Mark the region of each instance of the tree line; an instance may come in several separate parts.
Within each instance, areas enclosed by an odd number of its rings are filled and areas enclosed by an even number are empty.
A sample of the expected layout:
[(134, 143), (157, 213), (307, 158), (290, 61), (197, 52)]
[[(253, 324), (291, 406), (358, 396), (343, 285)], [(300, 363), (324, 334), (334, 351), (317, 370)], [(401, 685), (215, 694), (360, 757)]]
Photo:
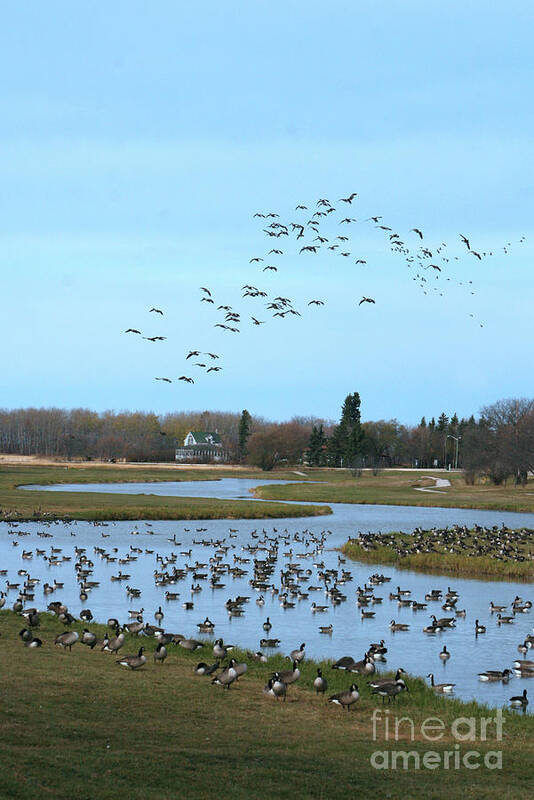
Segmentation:
[(188, 431), (219, 431), (230, 462), (256, 465), (267, 471), (284, 464), (307, 464), (318, 467), (344, 467), (357, 471), (363, 468), (379, 469), (398, 466), (427, 468), (457, 466), (465, 471), (466, 480), (474, 482), (477, 476), (486, 476), (497, 485), (511, 480), (524, 484), (534, 467), (534, 399), (504, 399), (482, 408), (477, 416), (459, 419), (455, 412), (450, 417), (443, 411), (438, 417), (422, 418), (417, 426), (402, 425), (397, 419), (362, 422), (360, 394), (355, 392), (346, 397), (341, 407), (339, 421), (297, 416), (286, 422), (273, 422), (244, 410), (240, 413), (218, 411), (178, 412), (162, 415), (142, 412), (108, 411), (100, 413), (87, 409), (30, 408), (0, 411), (0, 451), (7, 454), (38, 455), (71, 459), (94, 459), (156, 462), (174, 460), (175, 446), (181, 445)]

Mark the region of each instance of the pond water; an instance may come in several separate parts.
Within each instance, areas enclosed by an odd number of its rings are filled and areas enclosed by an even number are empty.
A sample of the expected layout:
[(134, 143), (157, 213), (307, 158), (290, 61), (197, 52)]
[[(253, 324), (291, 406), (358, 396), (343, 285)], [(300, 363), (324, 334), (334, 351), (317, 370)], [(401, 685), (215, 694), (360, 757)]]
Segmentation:
[[(7, 569), (9, 582), (23, 582), (17, 571), (26, 568), (31, 576), (39, 579), (34, 604), (41, 608), (60, 598), (77, 617), (83, 607), (90, 607), (96, 620), (105, 622), (110, 615), (128, 622), (128, 610), (144, 608), (144, 620), (154, 624), (154, 613), (161, 604), (165, 615), (162, 625), (169, 631), (193, 637), (198, 636), (196, 624), (208, 616), (215, 624), (215, 636), (255, 651), (264, 635), (281, 639), (280, 650), (286, 653), (305, 642), (309, 657), (337, 659), (346, 655), (361, 659), (370, 642), (386, 640), (388, 669), (401, 666), (407, 671), (424, 676), (433, 671), (436, 682), (450, 681), (456, 684), (455, 696), (500, 706), (529, 686), (529, 679), (512, 678), (508, 684), (479, 682), (478, 671), (511, 668), (516, 658), (534, 658), (518, 654), (517, 647), (532, 630), (534, 614), (517, 614), (513, 625), (499, 625), (489, 610), (490, 601), (509, 606), (515, 595), (534, 601), (534, 585), (529, 583), (473, 580), (423, 574), (348, 561), (342, 567), (351, 571), (353, 580), (340, 586), (348, 601), (333, 607), (323, 590), (309, 592), (309, 598), (295, 601), (294, 609), (282, 609), (278, 596), (265, 591), (263, 607), (255, 603), (259, 595), (249, 584), (254, 556), (242, 548), (252, 545), (267, 548), (261, 541), (281, 537), (278, 561), (272, 581), (280, 587), (280, 572), (290, 561), (312, 571), (307, 585), (321, 585), (317, 564), (338, 568), (339, 553), (334, 549), (359, 532), (400, 531), (456, 524), (502, 525), (534, 528), (534, 514), (455, 509), (345, 504), (329, 504), (333, 512), (331, 516), (272, 520), (216, 520), (90, 523), (86, 522), (0, 524), (0, 569)], [(38, 486), (51, 491), (98, 491), (231, 499), (247, 497), (247, 490), (273, 481), (226, 480), (169, 483)], [(177, 553), (177, 568), (198, 563), (207, 565), (217, 546), (197, 543), (223, 541), (230, 548), (223, 562), (234, 565), (234, 557), (251, 559), (241, 567), (248, 572), (243, 578), (222, 577), (223, 589), (211, 589), (207, 580), (199, 580), (202, 592), (191, 594), (192, 575), (169, 587), (155, 586), (154, 571), (161, 568), (159, 558)], [(458, 608), (466, 608), (466, 617), (457, 619), (456, 628), (430, 637), (422, 632), (433, 612), (438, 617), (453, 615), (441, 609), (441, 603), (429, 603), (427, 611), (415, 612), (388, 599), (398, 584), (420, 602), (431, 588), (454, 588), (459, 594)], [(384, 601), (372, 607), (376, 618), (363, 621), (355, 602), (356, 586), (363, 586), (376, 571), (391, 577), (391, 581), (374, 590)], [(74, 569), (75, 547), (85, 547), (95, 566), (91, 578), (101, 584), (81, 603)], [(242, 617), (229, 617), (224, 603), (239, 594), (251, 597)], [(60, 555), (72, 558), (55, 567), (36, 554), (36, 547), (50, 553), (52, 547), (62, 548)], [(95, 546), (120, 559), (131, 552), (138, 559), (125, 565), (103, 561), (94, 551)], [(44, 597), (43, 583), (64, 582), (64, 588)], [(390, 633), (391, 619), (411, 625), (408, 632)], [(327, 533), (323, 552), (316, 552), (310, 536), (318, 536)], [(141, 589), (141, 598), (132, 600), (126, 594), (126, 584)], [(487, 627), (487, 633), (476, 638), (474, 628), (476, 618)], [(165, 602), (165, 589), (181, 594), (178, 601)], [(446, 663), (438, 657), (444, 643), (452, 655)], [(311, 603), (330, 606), (325, 613), (312, 613)], [(333, 624), (333, 635), (319, 634), (319, 626)], [(110, 580), (121, 570), (131, 576), (127, 581)], [(268, 615), (273, 627), (267, 635), (261, 627)], [(186, 612), (181, 603), (193, 600), (195, 609)], [(16, 599), (17, 590), (9, 591), (7, 607)], [(33, 553), (31, 560), (21, 559), (23, 549)], [(264, 559), (267, 551), (261, 548), (255, 556)], [(37, 534), (52, 534), (52, 539)]]

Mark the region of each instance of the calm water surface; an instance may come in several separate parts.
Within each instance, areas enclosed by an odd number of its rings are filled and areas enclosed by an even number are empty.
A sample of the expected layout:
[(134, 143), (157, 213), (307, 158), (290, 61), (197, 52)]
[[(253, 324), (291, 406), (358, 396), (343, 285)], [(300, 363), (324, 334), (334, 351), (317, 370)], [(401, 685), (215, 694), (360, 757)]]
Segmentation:
[[(502, 525), (534, 528), (534, 514), (455, 509), (343, 504), (329, 504), (334, 513), (330, 516), (279, 520), (112, 522), (102, 526), (86, 522), (67, 524), (24, 523), (14, 528), (6, 523), (0, 524), (0, 568), (7, 568), (10, 582), (24, 581), (16, 573), (22, 567), (42, 582), (36, 589), (35, 605), (42, 608), (53, 599), (61, 599), (77, 617), (83, 607), (90, 607), (98, 622), (114, 615), (126, 623), (129, 609), (144, 608), (144, 621), (154, 622), (153, 614), (160, 604), (165, 612), (164, 629), (193, 637), (198, 635), (196, 624), (208, 616), (215, 624), (215, 636), (257, 651), (263, 635), (281, 639), (280, 651), (287, 652), (306, 641), (306, 652), (313, 658), (362, 657), (370, 642), (384, 639), (388, 650), (387, 668), (401, 667), (420, 676), (433, 672), (436, 680), (456, 682), (456, 696), (466, 700), (473, 698), (496, 707), (507, 703), (508, 698), (529, 688), (529, 679), (512, 678), (508, 684), (482, 684), (478, 679), (479, 670), (511, 668), (516, 658), (534, 658), (534, 654), (521, 657), (516, 648), (533, 629), (534, 614), (518, 614), (513, 625), (498, 625), (488, 603), (509, 604), (517, 594), (534, 602), (532, 583), (484, 581), (422, 574), (348, 561), (344, 566), (354, 577), (341, 588), (348, 600), (334, 608), (323, 592), (310, 592), (309, 599), (296, 602), (294, 609), (282, 610), (278, 596), (264, 593), (265, 606), (256, 605), (258, 594), (249, 586), (253, 556), (242, 549), (246, 545), (259, 543), (250, 532), (275, 537), (283, 533), (291, 537), (290, 546), (280, 545), (278, 566), (272, 578), (278, 587), (280, 570), (290, 561), (311, 570), (310, 584), (319, 585), (317, 563), (324, 562), (325, 567), (338, 567), (338, 546), (359, 532), (400, 531), (456, 524)], [(216, 547), (193, 544), (193, 540), (223, 540), (231, 547), (224, 561), (233, 565), (234, 555), (252, 559), (243, 567), (250, 574), (238, 580), (224, 575), (225, 588), (214, 590), (204, 580), (202, 592), (192, 595), (190, 577), (171, 587), (155, 587), (153, 574), (160, 566), (156, 556), (177, 553), (177, 568), (198, 562), (207, 565)], [(248, 490), (257, 486), (286, 481), (226, 479), (215, 481), (74, 485), (31, 487), (53, 491), (90, 491), (231, 499), (249, 497)], [(457, 606), (468, 610), (466, 618), (457, 618), (456, 629), (432, 636), (421, 633), (433, 612), (438, 617), (453, 615), (441, 609), (441, 603), (430, 603), (426, 611), (414, 613), (410, 608), (400, 608), (388, 595), (398, 586), (412, 591), (412, 598), (421, 601), (430, 588), (455, 589), (461, 594)], [(357, 585), (363, 586), (373, 572), (383, 572), (392, 579), (374, 592), (384, 598), (382, 605), (374, 605), (375, 619), (362, 620), (354, 599)], [(101, 583), (83, 604), (80, 600), (74, 569), (74, 547), (85, 547), (95, 566), (91, 578)], [(142, 549), (136, 561), (125, 565), (104, 563), (93, 549), (96, 545), (121, 558), (133, 547)], [(62, 547), (62, 554), (73, 558), (53, 568), (34, 553), (36, 547), (50, 552), (50, 547)], [(239, 594), (251, 597), (241, 618), (229, 617), (223, 603)], [(324, 552), (309, 554), (313, 546), (294, 539), (295, 535), (304, 540), (307, 532), (317, 535), (328, 532)], [(410, 632), (391, 634), (389, 624), (392, 619), (410, 624)], [(65, 588), (45, 597), (41, 585), (63, 580)], [(141, 599), (130, 600), (126, 594), (126, 584), (142, 589)], [(476, 617), (487, 626), (487, 634), (476, 638), (473, 631)], [(179, 601), (165, 602), (165, 589), (181, 593)], [(438, 656), (444, 643), (452, 655), (445, 665)], [(311, 602), (329, 606), (327, 613), (313, 614)], [(131, 576), (126, 582), (111, 582), (120, 569)], [(319, 634), (318, 627), (333, 624), (332, 636)], [(266, 635), (261, 626), (268, 615), (274, 628)], [(34, 551), (32, 560), (21, 560), (22, 549)], [(182, 602), (194, 600), (194, 611), (183, 610)], [(37, 532), (51, 532), (53, 538), (38, 537)], [(7, 598), (10, 605), (17, 593), (12, 589)], [(191, 555), (180, 555), (191, 548)], [(263, 550), (256, 557), (266, 557)]]

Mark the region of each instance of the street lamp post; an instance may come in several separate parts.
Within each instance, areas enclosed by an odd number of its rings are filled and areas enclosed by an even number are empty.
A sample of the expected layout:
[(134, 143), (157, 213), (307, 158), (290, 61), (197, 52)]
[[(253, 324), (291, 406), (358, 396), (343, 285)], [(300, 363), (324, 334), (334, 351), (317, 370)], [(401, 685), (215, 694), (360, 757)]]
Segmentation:
[(449, 434), (446, 436), (445, 443), (449, 437), (450, 438), (454, 439), (456, 443), (455, 462), (455, 469), (459, 468), (458, 467), (458, 457), (459, 441), (461, 438), (461, 436), (456, 437), (456, 436)]

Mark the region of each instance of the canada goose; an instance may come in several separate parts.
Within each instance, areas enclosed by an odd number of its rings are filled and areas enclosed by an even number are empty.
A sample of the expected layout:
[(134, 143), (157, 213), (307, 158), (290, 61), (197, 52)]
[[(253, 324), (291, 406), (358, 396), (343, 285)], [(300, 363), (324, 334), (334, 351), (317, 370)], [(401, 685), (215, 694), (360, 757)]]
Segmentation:
[(155, 651), (153, 657), (155, 663), (163, 664), (167, 656), (167, 650), (164, 644), (160, 642), (157, 646)]
[(514, 662), (514, 667), (518, 669), (534, 669), (534, 661), (530, 660), (517, 660), (515, 661)]
[(199, 632), (204, 632), (208, 633), (214, 630), (215, 626), (213, 622), (210, 621), (208, 617), (205, 617), (207, 618), (203, 621), (205, 622), (197, 623), (197, 627), (199, 628)]
[(193, 639), (180, 639), (178, 643), (181, 647), (189, 651), (193, 651), (203, 646), (202, 642), (197, 641)]
[(79, 638), (79, 634), (74, 631), (70, 632), (68, 631), (58, 635), (55, 640), (54, 643), (64, 649), (68, 648), (70, 652), (73, 645), (77, 642)]
[(478, 674), (480, 681), (502, 681), (507, 682), (512, 674), (512, 671), (509, 669), (504, 669), (503, 671), (489, 670)]
[(234, 659), (234, 663), (233, 667), (237, 675), (236, 680), (238, 680), (241, 676), (245, 674), (247, 670), (247, 666), (246, 662), (236, 663)]
[(353, 658), (349, 656), (346, 656), (341, 658), (332, 665), (331, 669), (336, 669), (350, 671), (355, 664), (356, 663)]
[(144, 624), (140, 615), (137, 619), (137, 621), (128, 623), (124, 626), (132, 635), (138, 636), (140, 632), (144, 630)]
[(154, 618), (159, 622), (164, 618), (164, 614), (160, 605), (158, 609), (154, 614)]
[(114, 638), (109, 639), (107, 645), (104, 650), (107, 652), (116, 653), (120, 650), (124, 643), (125, 635), (119, 625), (116, 629), (116, 634)]
[(391, 620), (390, 627), (390, 631), (395, 632), (408, 631), (410, 626), (409, 625), (409, 624), (400, 623), (396, 623), (395, 620)]
[(268, 659), (267, 658), (261, 651), (258, 651), (254, 653), (248, 652), (247, 654), (249, 658), (254, 661), (262, 663), (267, 663)]
[(88, 599), (88, 595), (86, 591), (83, 588), (81, 591), (80, 589), (80, 594), (79, 596), (81, 601), (83, 602), (87, 600)]
[(404, 691), (408, 691), (408, 688), (403, 680), (400, 677), (398, 680), (381, 683), (377, 686), (373, 688), (371, 694), (375, 694), (382, 697), (383, 705), (387, 696), (388, 702), (395, 701), (397, 695)]
[(349, 689), (349, 690), (335, 694), (329, 697), (329, 702), (339, 705), (343, 708), (345, 708), (349, 711), (352, 704), (358, 700), (360, 695), (356, 684), (352, 684)]
[(520, 707), (525, 708), (528, 704), (527, 694), (527, 690), (524, 688), (522, 695), (509, 698), (509, 701), (512, 707)]
[(315, 689), (317, 694), (326, 692), (328, 685), (327, 680), (322, 676), (322, 672), (321, 668), (317, 668), (317, 677), (314, 679), (313, 686)]
[(223, 660), (227, 656), (228, 652), (234, 648), (234, 645), (224, 645), (222, 638), (215, 640), (213, 648), (213, 654), (215, 658)]
[(433, 673), (429, 673), (427, 676), (431, 681), (431, 686), (436, 693), (451, 693), (456, 684), (448, 683), (435, 684), (434, 677)]
[(492, 602), (490, 602), (490, 606), (489, 606), (491, 613), (499, 612), (500, 613), (506, 611), (507, 606), (505, 605), (496, 605)]
[(385, 685), (395, 683), (404, 682), (402, 675), (407, 674), (403, 668), (398, 668), (394, 679), (390, 678), (377, 678), (367, 682), (371, 688), (375, 689)]
[(295, 649), (290, 653), (289, 657), (291, 661), (295, 661), (300, 663), (304, 660), (305, 654), (304, 649), (305, 651), (305, 643), (302, 643), (299, 649)]
[(456, 622), (455, 618), (442, 618), (438, 620), (435, 615), (432, 615), (432, 620), (434, 628), (435, 627), (445, 628), (454, 627)]
[(328, 626), (320, 626), (319, 629), (319, 633), (324, 634), (332, 634), (333, 632), (333, 625), (331, 624)]
[(30, 640), (23, 643), (25, 647), (34, 648), (41, 647), (43, 643), (41, 639), (37, 637), (35, 637)]
[(20, 631), (19, 632), (19, 636), (23, 642), (29, 642), (33, 638), (33, 634), (32, 633), (29, 629), (25, 628)]
[(93, 649), (97, 642), (97, 635), (91, 632), (86, 628), (84, 628), (82, 635), (80, 639), (81, 643)]
[(439, 657), (444, 661), (449, 659), (451, 655), (449, 651), (447, 651), (446, 645), (444, 645), (443, 650), (440, 652)]
[(140, 647), (137, 655), (127, 655), (115, 661), (120, 665), (128, 668), (133, 670), (138, 669), (143, 666), (146, 662), (146, 656), (144, 656), (144, 648)]
[(264, 690), (264, 692), (278, 699), (282, 698), (285, 702), (286, 699), (287, 687), (285, 683), (281, 678), (280, 674), (277, 671), (269, 680)]
[(521, 644), (519, 644), (517, 648), (519, 652), (523, 654), (523, 655), (527, 653), (530, 648), (528, 643), (529, 642), (525, 641)]
[(312, 612), (315, 613), (322, 613), (327, 611), (329, 607), (327, 606), (322, 606), (318, 605), (314, 602), (313, 601), (311, 608)]
[(12, 608), (13, 612), (17, 613), (21, 613), (23, 609), (23, 603), (22, 601), (19, 597), (14, 603)]
[(85, 620), (83, 621), (91, 622), (93, 619), (93, 615), (90, 609), (83, 609), (80, 613), (80, 619)]
[(265, 631), (267, 632), (271, 630), (272, 628), (272, 624), (269, 617), (268, 616), (265, 622), (264, 622), (262, 626)]
[(200, 662), (195, 669), (195, 674), (199, 676), (206, 676), (211, 675), (219, 669), (220, 663), (218, 660), (213, 664), (209, 665), (204, 662)]
[(486, 627), (483, 625), (479, 623), (478, 618), (475, 622), (475, 634), (477, 635), (486, 633)]
[(364, 619), (372, 619), (376, 616), (374, 611), (368, 611), (362, 608), (360, 614), (361, 618)]
[(289, 670), (280, 672), (278, 674), (280, 678), (286, 686), (290, 685), (298, 680), (301, 674), (298, 665), (298, 661), (293, 661), (293, 670)]
[(236, 663), (234, 659), (231, 659), (228, 666), (222, 671), (219, 675), (212, 679), (211, 683), (222, 686), (229, 690), (232, 683), (237, 680), (238, 675), (235, 669)]
[(276, 648), (280, 645), (280, 640), (276, 638), (275, 639), (269, 638), (271, 639), (261, 639), (260, 642), (260, 647), (272, 648)]
[(504, 624), (513, 624), (514, 620), (514, 617), (506, 616), (502, 616), (500, 612), (497, 615), (497, 620), (499, 625)]
[(117, 629), (115, 628), (119, 627), (119, 623), (117, 619), (115, 618), (109, 618), (107, 621), (107, 626), (112, 629)]

